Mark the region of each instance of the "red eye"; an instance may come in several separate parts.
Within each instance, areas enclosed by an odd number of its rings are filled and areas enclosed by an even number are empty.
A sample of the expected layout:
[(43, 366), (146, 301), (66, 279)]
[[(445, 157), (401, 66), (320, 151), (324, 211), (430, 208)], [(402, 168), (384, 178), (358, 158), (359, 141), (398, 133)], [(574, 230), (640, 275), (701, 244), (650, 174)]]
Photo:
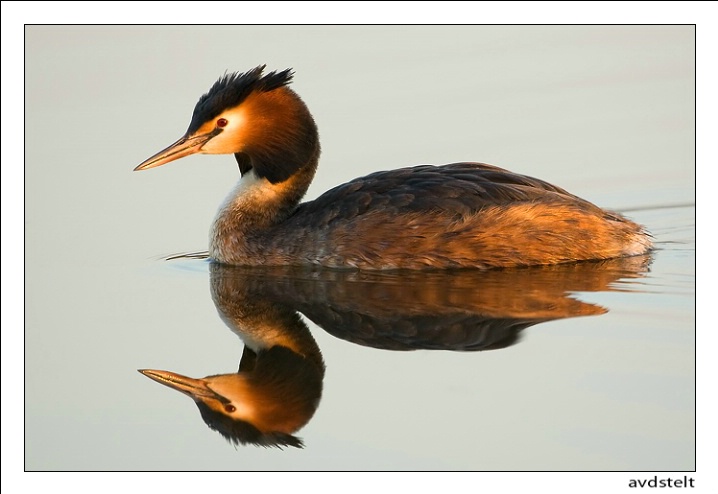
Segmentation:
[[(232, 412), (236, 411), (236, 407), (230, 404), (224, 406), (225, 410), (225, 411), (229, 413), (234, 413)], [(226, 120), (225, 121), (226, 123)]]
[(223, 118), (219, 118), (216, 123), (217, 127), (221, 127), (220, 128), (224, 127), (228, 124), (228, 120), (227, 120)]

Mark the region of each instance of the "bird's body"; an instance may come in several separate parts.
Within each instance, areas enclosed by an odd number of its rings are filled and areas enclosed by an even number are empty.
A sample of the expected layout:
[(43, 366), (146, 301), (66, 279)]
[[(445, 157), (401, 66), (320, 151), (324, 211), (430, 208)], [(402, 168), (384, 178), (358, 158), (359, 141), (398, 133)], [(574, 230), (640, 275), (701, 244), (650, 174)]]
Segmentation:
[(481, 163), (458, 163), (441, 166), (427, 165), (374, 173), (334, 188), (314, 200), (299, 204), (316, 171), (320, 151), (317, 128), (303, 101), (285, 85), (291, 81), (289, 71), (261, 76), (262, 66), (246, 73), (222, 77), (198, 103), (188, 133), (179, 141), (141, 164), (137, 169), (150, 168), (196, 152), (235, 154), (242, 177), (219, 210), (210, 234), (210, 257), (219, 262), (237, 265), (311, 265), (358, 269), (497, 268), (594, 260), (642, 254), (651, 248), (650, 237), (641, 226), (618, 214), (604, 210), (547, 182)]

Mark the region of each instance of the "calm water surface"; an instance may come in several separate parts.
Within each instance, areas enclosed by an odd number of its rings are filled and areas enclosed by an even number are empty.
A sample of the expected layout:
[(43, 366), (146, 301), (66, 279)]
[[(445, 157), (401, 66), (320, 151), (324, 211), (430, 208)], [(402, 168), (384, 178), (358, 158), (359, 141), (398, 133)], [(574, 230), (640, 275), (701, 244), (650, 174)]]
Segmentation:
[[(695, 469), (695, 218), (693, 29), (687, 27), (474, 27), (457, 28), (35, 27), (27, 28), (27, 119), (35, 124), (26, 144), (25, 468), (31, 470), (686, 470)], [(134, 166), (184, 133), (195, 101), (224, 70), (245, 70), (260, 63), (297, 69), (295, 86), (315, 115), (323, 141), (323, 159), (308, 198), (361, 174), (413, 164), (479, 160), (548, 180), (602, 206), (619, 210), (646, 226), (656, 239), (656, 250), (650, 257), (579, 266), (506, 272), (416, 276), (262, 272), (218, 268), (201, 259), (165, 259), (173, 254), (204, 250), (213, 212), (238, 176), (233, 158), (200, 156), (143, 173), (130, 173)], [(237, 372), (244, 347), (237, 333), (254, 325), (243, 311), (250, 306), (265, 314), (300, 311), (306, 328), (281, 331), (307, 331), (326, 364), (319, 404), (296, 435), (304, 441), (304, 450), (233, 446), (205, 425), (191, 400), (138, 374), (137, 369), (163, 369), (194, 377)], [(172, 61), (187, 52), (209, 53), (188, 72)], [(218, 43), (248, 47), (241, 55), (208, 49)], [(230, 313), (242, 324), (230, 329), (219, 316)], [(249, 41), (260, 34), (269, 42), (263, 47)], [(72, 137), (84, 128), (82, 145)]]

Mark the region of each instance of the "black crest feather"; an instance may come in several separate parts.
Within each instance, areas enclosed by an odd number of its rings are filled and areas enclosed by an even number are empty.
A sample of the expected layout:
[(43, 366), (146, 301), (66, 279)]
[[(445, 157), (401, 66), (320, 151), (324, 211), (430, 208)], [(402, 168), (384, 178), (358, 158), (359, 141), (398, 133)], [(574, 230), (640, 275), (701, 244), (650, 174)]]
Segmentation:
[(253, 444), (258, 446), (283, 448), (285, 446), (290, 446), (298, 448), (304, 448), (302, 440), (297, 437), (290, 434), (279, 432), (262, 432), (249, 422), (233, 419), (219, 412), (214, 411), (205, 404), (201, 402), (195, 402), (205, 423), (212, 429), (218, 432), (231, 443), (235, 445)]
[(274, 71), (261, 75), (266, 65), (261, 65), (243, 73), (238, 72), (222, 75), (212, 86), (207, 93), (201, 96), (195, 107), (188, 130), (189, 135), (193, 133), (205, 122), (216, 117), (229, 108), (237, 106), (253, 92), (257, 91), (266, 92), (288, 85), (291, 81), (293, 76), (292, 68), (281, 71)]

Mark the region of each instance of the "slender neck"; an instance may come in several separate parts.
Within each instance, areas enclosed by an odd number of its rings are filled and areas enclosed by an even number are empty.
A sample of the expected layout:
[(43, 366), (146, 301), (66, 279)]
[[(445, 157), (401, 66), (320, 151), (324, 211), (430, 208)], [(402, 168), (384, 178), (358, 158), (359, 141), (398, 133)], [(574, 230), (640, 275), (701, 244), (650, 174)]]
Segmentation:
[(236, 185), (230, 192), (220, 207), (215, 220), (215, 228), (221, 228), (224, 234), (239, 231), (249, 232), (255, 229), (267, 228), (282, 222), (292, 213), (308, 189), (316, 170), (316, 161), (302, 168), (285, 181), (277, 183), (271, 183), (268, 179), (258, 176), (255, 170), (251, 169), (242, 176)]
[(275, 346), (282, 346), (308, 360), (310, 364), (316, 366), (318, 372), (323, 376), (325, 367), (320, 349), (308, 327), (297, 311), (290, 307), (279, 297), (273, 296), (275, 282), (253, 270), (249, 271), (241, 267), (220, 265), (215, 263), (210, 265), (210, 287), (212, 299), (220, 316), (227, 326), (256, 354), (270, 349)]
[(316, 172), (320, 153), (320, 148), (316, 124), (301, 99), (289, 89), (283, 88), (280, 93), (257, 103), (262, 114), (274, 115), (273, 125), (265, 124), (266, 128), (258, 127), (256, 143), (247, 146), (245, 151), (235, 154), (242, 177), (218, 211), (210, 236), (210, 257), (222, 263), (235, 264), (265, 264), (268, 253), (263, 248), (263, 236), (270, 229), (286, 220), (293, 212), (306, 192)]

